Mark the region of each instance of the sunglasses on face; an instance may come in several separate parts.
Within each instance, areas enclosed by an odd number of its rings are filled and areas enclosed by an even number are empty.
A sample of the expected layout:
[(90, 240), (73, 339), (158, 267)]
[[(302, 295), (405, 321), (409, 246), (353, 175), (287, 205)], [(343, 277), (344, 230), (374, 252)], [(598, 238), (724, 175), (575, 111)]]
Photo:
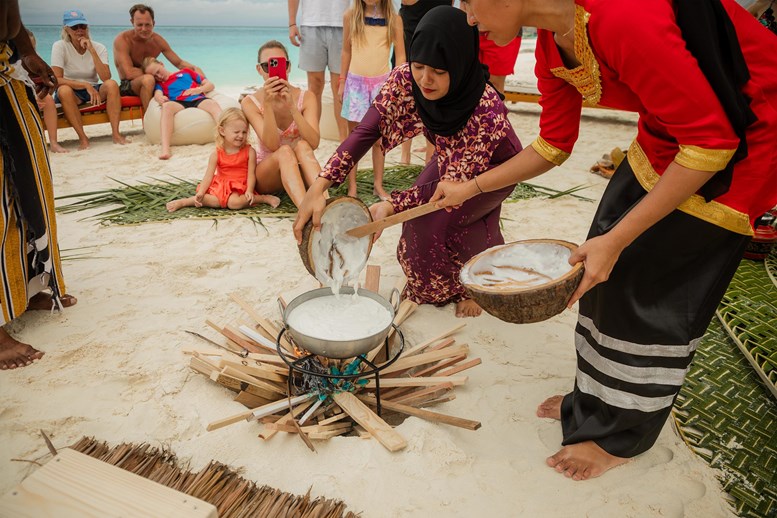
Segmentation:
[[(269, 66), (268, 62), (260, 62), (259, 65), (261, 68), (265, 73), (269, 73)], [(286, 61), (286, 66), (287, 70), (289, 69), (291, 65), (291, 61)]]
[(69, 27), (73, 30), (85, 30), (89, 27), (88, 26), (87, 24), (79, 24)]

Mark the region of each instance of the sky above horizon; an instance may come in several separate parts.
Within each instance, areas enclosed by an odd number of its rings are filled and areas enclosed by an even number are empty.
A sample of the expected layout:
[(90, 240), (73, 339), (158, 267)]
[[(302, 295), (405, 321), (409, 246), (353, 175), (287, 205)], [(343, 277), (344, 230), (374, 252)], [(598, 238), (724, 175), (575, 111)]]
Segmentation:
[[(233, 26), (278, 26), (282, 27), (287, 25), (288, 13), (286, 0), (157, 0), (144, 2), (154, 8), (156, 25)], [(130, 25), (128, 10), (138, 0), (130, 0), (125, 3), (106, 2), (105, 0), (20, 0), (22, 19), (26, 25), (58, 25), (62, 23), (62, 15), (65, 10), (75, 8), (82, 10), (89, 23), (96, 25)]]

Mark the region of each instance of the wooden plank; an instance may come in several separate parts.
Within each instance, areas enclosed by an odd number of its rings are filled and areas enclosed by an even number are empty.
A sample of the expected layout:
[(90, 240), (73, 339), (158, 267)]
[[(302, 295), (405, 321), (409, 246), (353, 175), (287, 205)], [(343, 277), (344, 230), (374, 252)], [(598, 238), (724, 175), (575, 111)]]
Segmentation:
[[(246, 301), (236, 293), (230, 293), (230, 298), (235, 302), (258, 324), (274, 339), (275, 341), (280, 331), (270, 322), (262, 316)], [(285, 336), (282, 341), (282, 346), (289, 351), (292, 351), (292, 346)]]
[(278, 395), (283, 397), (287, 396), (287, 386), (280, 386), (276, 383), (264, 381), (243, 372), (235, 368), (228, 366), (222, 367), (222, 373), (242, 380), (265, 391), (273, 392)]
[(314, 393), (310, 393), (292, 397), (290, 400), (286, 398), (264, 406), (257, 408), (252, 411), (253, 415), (257, 419), (261, 417), (279, 412), (290, 406), (293, 407), (302, 403), (309, 399), (314, 397)]
[(429, 394), (443, 390), (452, 390), (454, 387), (452, 383), (446, 382), (419, 389), (414, 390), (395, 398), (382, 397), (381, 400), (385, 399), (395, 401), (400, 403), (412, 398)]
[[(306, 410), (313, 402), (312, 400), (308, 400), (292, 408), (292, 411), (286, 414), (276, 421), (278, 423), (290, 423), (292, 419)], [(274, 430), (270, 430), (264, 429), (258, 436), (264, 440), (268, 440), (278, 432)]]
[[(465, 384), (468, 380), (468, 376), (449, 376), (445, 377), (438, 376), (434, 377), (412, 378), (392, 378), (381, 380), (380, 384), (381, 388), (408, 387), (435, 385), (441, 383), (449, 382), (456, 386)], [(375, 379), (368, 381), (366, 388), (375, 388)]]
[(429, 376), (434, 374), (463, 360), (468, 356), (465, 355), (461, 355), (441, 361), (422, 370), (412, 373), (412, 377), (418, 377)]
[(266, 335), (270, 334), (262, 328), (257, 330), (245, 325), (241, 325), (238, 330), (256, 342), (268, 352), (272, 354), (277, 354), (277, 349), (275, 341), (277, 337), (269, 340)]
[(242, 391), (246, 391), (250, 393), (270, 400), (274, 400), (278, 398), (277, 394), (271, 391), (266, 390), (241, 379), (231, 376), (222, 372), (213, 372), (210, 377), (212, 380), (229, 389), (237, 392)]
[(435, 362), (455, 356), (466, 355), (469, 353), (469, 347), (465, 344), (449, 347), (439, 350), (416, 355), (408, 357), (403, 357), (381, 371), (381, 375), (399, 371), (405, 370), (422, 365)]
[(365, 279), (364, 288), (373, 292), (379, 293), (380, 282), (381, 268), (379, 265), (367, 265), (366, 270), (366, 275)]
[[(231, 359), (226, 359), (222, 358), (219, 363), (219, 367), (229, 366), (244, 372), (254, 377), (285, 385), (287, 382), (287, 375), (278, 374), (275, 367), (270, 368), (269, 366), (265, 365), (258, 361), (254, 360), (244, 360), (238, 361)], [(287, 374), (287, 369), (283, 372)]]
[(52, 517), (63, 518), (94, 518), (110, 516), (140, 517), (144, 516), (183, 516), (197, 518), (218, 518), (216, 506), (211, 504), (71, 449), (65, 448), (53, 459), (29, 476), (10, 492), (0, 499), (0, 515), (5, 517), (30, 518)]
[(272, 401), (250, 393), (245, 391), (241, 391), (233, 400), (244, 405), (250, 409), (253, 409), (266, 404), (273, 402)]
[(344, 412), (340, 412), (328, 418), (321, 420), (317, 421), (319, 425), (325, 425), (333, 423), (342, 419), (348, 416), (348, 414)]
[[(418, 308), (418, 304), (412, 301), (406, 299), (401, 301), (397, 312), (395, 315), (393, 322), (395, 325), (399, 326)], [(389, 332), (389, 338), (393, 337), (394, 331), (393, 326)]]
[(421, 407), (439, 402), (452, 400), (456, 397), (452, 390), (441, 390), (420, 396), (416, 396), (405, 399), (400, 403), (415, 407)]
[[(470, 430), (478, 430), (481, 426), (480, 422), (431, 411), (417, 408), (399, 403), (388, 401), (381, 401), (381, 405), (386, 409), (421, 418), (427, 420), (446, 424)], [(358, 396), (358, 399), (372, 406), (378, 405), (376, 399), (368, 396)]]
[(228, 338), (250, 352), (259, 353), (271, 353), (275, 352), (275, 348), (269, 348), (250, 339), (241, 333), (240, 333), (238, 329), (230, 325), (228, 325), (223, 328), (223, 334)]
[(333, 397), (335, 401), (342, 410), (350, 415), (354, 420), (368, 431), (388, 450), (393, 452), (403, 449), (408, 445), (404, 438), (382, 419), (373, 412), (355, 396), (349, 392), (341, 392), (335, 394)]
[(405, 351), (403, 354), (404, 357), (410, 356), (418, 353), (422, 351), (429, 346), (442, 339), (447, 338), (451, 335), (457, 332), (466, 326), (466, 323), (462, 323), (444, 332), (439, 335), (432, 338), (415, 346), (410, 349)]
[(440, 371), (439, 375), (444, 376), (450, 376), (458, 373), (470, 368), (481, 364), (482, 362), (480, 358), (476, 358), (471, 360), (460, 365), (456, 365), (450, 368), (443, 371)]

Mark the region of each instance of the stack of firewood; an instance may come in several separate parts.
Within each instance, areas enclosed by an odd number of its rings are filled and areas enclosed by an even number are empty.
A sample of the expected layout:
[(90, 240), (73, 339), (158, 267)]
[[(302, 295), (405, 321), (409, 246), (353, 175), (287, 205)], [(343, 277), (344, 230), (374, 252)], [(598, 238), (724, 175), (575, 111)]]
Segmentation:
[[(324, 384), (329, 390), (300, 390), (297, 377), (306, 375), (294, 371), (293, 393), (289, 394), (289, 368), (279, 356), (275, 345), (280, 330), (272, 321), (256, 313), (254, 309), (234, 293), (231, 298), (241, 306), (251, 321), (225, 327), (209, 321), (208, 325), (221, 335), (221, 340), (212, 340), (193, 332), (216, 348), (188, 347), (183, 351), (191, 356), (190, 367), (237, 393), (235, 400), (245, 405), (247, 410), (210, 423), (206, 430), (211, 431), (243, 421), (259, 421), (264, 427), (259, 437), (267, 440), (279, 432), (297, 434), (313, 450), (312, 440), (322, 440), (341, 435), (355, 435), (374, 438), (391, 451), (403, 449), (407, 443), (400, 434), (373, 410), (377, 407), (375, 380), (370, 376), (358, 382), (350, 380)], [(391, 414), (407, 415), (473, 430), (480, 428), (479, 422), (427, 410), (421, 408), (454, 399), (454, 388), (467, 382), (467, 377), (462, 372), (481, 363), (480, 358), (468, 359), (469, 349), (466, 344), (457, 344), (452, 336), (466, 325), (462, 324), (417, 344), (406, 343), (403, 351), (398, 359), (380, 372), (380, 400), (383, 416), (389, 418)], [(316, 357), (329, 372), (344, 372), (355, 366), (352, 360), (338, 360)], [(381, 346), (367, 354), (367, 358), (380, 366), (397, 353)], [(399, 325), (413, 313), (417, 305), (405, 299), (400, 304), (393, 323)], [(281, 345), (290, 357), (306, 354), (283, 337)], [(377, 289), (377, 283), (371, 283), (368, 270), (367, 285)], [(397, 347), (393, 335), (388, 342)]]

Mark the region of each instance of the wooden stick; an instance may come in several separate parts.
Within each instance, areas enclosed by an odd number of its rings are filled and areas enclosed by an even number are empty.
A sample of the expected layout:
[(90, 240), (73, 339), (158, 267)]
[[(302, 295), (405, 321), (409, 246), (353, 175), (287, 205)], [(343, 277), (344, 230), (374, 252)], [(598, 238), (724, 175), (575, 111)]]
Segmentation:
[(445, 400), (452, 400), (456, 397), (452, 390), (443, 389), (423, 395), (414, 396), (401, 401), (401, 403), (409, 406), (418, 407), (425, 406), (434, 402), (439, 402)]
[[(294, 407), (291, 412), (288, 413), (281, 417), (276, 422), (281, 424), (288, 423), (298, 415), (306, 410), (314, 401), (308, 400)], [(259, 435), (259, 437), (266, 441), (268, 440), (278, 432), (276, 430), (272, 430), (264, 429)]]
[(440, 209), (435, 202), (428, 202), (417, 207), (374, 221), (370, 223), (353, 228), (345, 233), (356, 238), (360, 238), (383, 230), (391, 226), (426, 215)]
[(444, 376), (450, 376), (475, 366), (481, 364), (482, 362), (480, 358), (475, 358), (466, 363), (449, 368), (444, 371), (440, 371), (439, 375)]
[(381, 402), (384, 399), (390, 400), (401, 403), (407, 400), (415, 397), (422, 396), (442, 390), (452, 390), (454, 386), (449, 382), (426, 387), (421, 389), (417, 389), (408, 393), (392, 399), (393, 398), (381, 397)]
[(220, 371), (215, 371), (211, 373), (210, 378), (214, 381), (225, 387), (237, 392), (241, 391), (245, 391), (272, 401), (277, 399), (278, 395), (274, 391), (270, 391), (264, 388), (255, 385), (247, 380), (239, 378), (223, 372), (225, 368)]
[(440, 350), (419, 354), (409, 357), (403, 357), (381, 371), (381, 375), (404, 370), (455, 356), (466, 355), (469, 353), (469, 347), (465, 344), (449, 347)]
[(242, 404), (251, 409), (267, 404), (272, 402), (272, 401), (250, 393), (246, 391), (242, 391), (232, 400)]
[(340, 412), (328, 418), (321, 420), (317, 421), (319, 425), (325, 425), (333, 423), (342, 419), (348, 416), (348, 414), (344, 412)]
[(291, 398), (290, 403), (287, 398), (286, 398), (264, 406), (256, 408), (251, 411), (254, 418), (259, 418), (276, 413), (288, 407), (289, 403), (293, 407), (313, 397), (316, 394), (310, 393)]
[(252, 416), (253, 410), (250, 409), (234, 415), (221, 419), (212, 422), (207, 425), (206, 430), (210, 432), (215, 430), (238, 422), (243, 421)]
[(248, 337), (273, 354), (277, 354), (277, 350), (275, 344), (272, 340), (267, 339), (264, 335), (257, 331), (249, 327), (244, 325), (240, 325), (238, 329), (241, 333)]
[[(267, 320), (256, 312), (249, 304), (236, 293), (233, 292), (229, 295), (232, 300), (242, 307), (242, 309), (274, 339), (278, 336), (279, 330)], [(291, 343), (284, 337), (282, 344), (288, 351), (292, 350)]]
[(324, 401), (323, 399), (319, 399), (314, 402), (312, 406), (305, 412), (299, 420), (299, 425), (303, 425), (310, 417), (321, 405)]
[(417, 353), (421, 351), (439, 340), (446, 338), (453, 334), (457, 332), (466, 326), (466, 323), (462, 323), (439, 335), (413, 347), (403, 353), (403, 357), (407, 357)]
[(436, 364), (419, 371), (411, 374), (412, 377), (420, 377), (432, 375), (442, 370), (463, 360), (468, 356), (464, 355), (460, 355), (440, 362)]
[(366, 274), (364, 288), (379, 294), (381, 268), (379, 265), (367, 265), (366, 270)]
[(392, 452), (400, 450), (406, 447), (407, 443), (404, 438), (382, 419), (373, 412), (350, 392), (341, 392), (335, 394), (333, 397), (335, 401), (342, 410), (350, 415), (354, 420), (368, 431), (385, 447)]
[[(390, 378), (385, 380), (381, 380), (380, 384), (381, 388), (406, 387), (424, 386), (433, 385), (446, 382), (450, 382), (457, 386), (465, 384), (468, 378), (467, 376), (457, 376), (441, 377), (408, 378)], [(365, 388), (375, 388), (375, 380), (369, 380)]]
[[(384, 408), (431, 421), (438, 422), (471, 430), (478, 430), (481, 426), (480, 422), (422, 409), (418, 409), (411, 406), (401, 404), (389, 401), (385, 402), (381, 401), (381, 404)], [(377, 399), (364, 395), (357, 398), (372, 406), (377, 406)]]
[(276, 373), (276, 368), (271, 368), (255, 360), (244, 360), (240, 362), (230, 359), (224, 359), (222, 358), (219, 363), (219, 367), (222, 368), (228, 366), (239, 370), (254, 377), (274, 382), (285, 384), (287, 383), (287, 376)]

